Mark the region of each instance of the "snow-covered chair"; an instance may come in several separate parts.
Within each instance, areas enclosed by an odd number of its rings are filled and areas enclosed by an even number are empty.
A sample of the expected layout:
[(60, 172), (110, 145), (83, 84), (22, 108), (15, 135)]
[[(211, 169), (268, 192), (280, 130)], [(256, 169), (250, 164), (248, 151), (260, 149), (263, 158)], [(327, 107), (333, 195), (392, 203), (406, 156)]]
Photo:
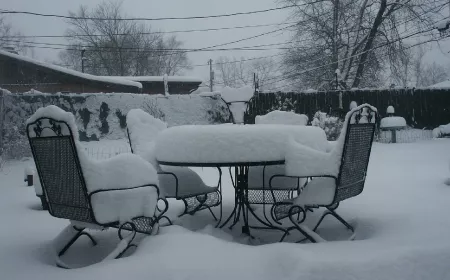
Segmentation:
[[(158, 133), (167, 128), (167, 124), (140, 109), (131, 109), (127, 115), (127, 132), (132, 153), (139, 155), (154, 166), (158, 172), (158, 176), (161, 190), (166, 198), (173, 198), (183, 201), (185, 207), (183, 212), (180, 216), (187, 214), (193, 215), (197, 211), (208, 209), (212, 216), (217, 222), (217, 217), (210, 207), (220, 206), (220, 212), (219, 223), (222, 217), (221, 192), (220, 180), (216, 187), (207, 186), (196, 172), (186, 167), (160, 166), (155, 158), (154, 147), (154, 142)], [(172, 222), (168, 219), (170, 224)]]
[[(304, 179), (284, 177), (285, 171), (285, 165), (276, 165), (272, 166), (255, 166), (249, 168), (248, 197), (248, 204), (263, 204), (263, 212), (267, 222), (271, 223), (266, 215), (265, 206), (267, 204), (271, 204), (292, 198), (304, 183)], [(306, 126), (309, 118), (305, 115), (292, 112), (276, 111), (272, 111), (265, 115), (255, 117), (255, 125), (275, 124), (294, 125)], [(269, 181), (273, 176), (277, 176), (272, 183), (272, 187), (269, 186)]]
[[(27, 120), (27, 134), (43, 193), (47, 202), (49, 213), (55, 217), (70, 220), (70, 223), (56, 239), (55, 246), (58, 255), (57, 260), (57, 265), (62, 267), (69, 268), (60, 258), (80, 236), (85, 235), (96, 245), (94, 238), (84, 230), (88, 228), (101, 229), (111, 227), (117, 228), (120, 241), (117, 246), (105, 259), (120, 258), (127, 249), (136, 245), (132, 243), (137, 232), (147, 234), (156, 234), (159, 226), (158, 222), (168, 207), (167, 201), (163, 199), (165, 207), (158, 215), (156, 209), (159, 198), (158, 180), (157, 173), (153, 166), (138, 156), (131, 154), (122, 154), (103, 161), (96, 161), (89, 158), (85, 153), (78, 140), (78, 132), (73, 114), (52, 105), (47, 107), (38, 109), (35, 114)], [(127, 235), (123, 237), (124, 231), (129, 231)]]
[[(346, 116), (343, 128), (335, 146), (331, 152), (326, 153), (315, 150), (300, 144), (291, 139), (286, 150), (286, 176), (293, 178), (310, 178), (307, 183), (296, 198), (274, 204), (271, 210), (272, 218), (278, 221), (288, 217), (293, 224), (288, 230), (298, 229), (312, 243), (324, 240), (315, 232), (325, 216), (332, 215), (353, 232), (352, 238), (354, 238), (354, 228), (335, 212), (341, 201), (358, 195), (363, 191), (368, 167), (371, 149), (377, 122), (377, 109), (367, 104), (364, 104), (350, 111)], [(301, 223), (306, 219), (307, 209), (322, 207), (327, 209), (312, 230)], [(271, 178), (270, 186), (277, 176)], [(284, 240), (286, 234), (284, 234), (280, 241)], [(298, 215), (302, 214), (302, 219)]]
[(275, 110), (268, 113), (264, 115), (259, 115), (255, 117), (255, 124), (273, 124), (296, 125), (301, 125), (305, 126), (307, 125), (309, 120), (307, 115), (301, 114), (297, 114), (293, 112), (291, 112)]

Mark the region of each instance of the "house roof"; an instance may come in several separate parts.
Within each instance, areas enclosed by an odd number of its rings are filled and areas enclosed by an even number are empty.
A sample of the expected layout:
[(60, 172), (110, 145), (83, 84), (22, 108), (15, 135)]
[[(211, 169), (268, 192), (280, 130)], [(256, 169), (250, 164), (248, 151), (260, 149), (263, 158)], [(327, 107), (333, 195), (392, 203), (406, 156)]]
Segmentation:
[(429, 88), (450, 88), (450, 80), (446, 80), (448, 81), (445, 81), (429, 86)]
[(14, 54), (0, 49), (0, 56), (5, 56), (14, 59), (37, 65), (43, 67), (62, 73), (84, 79), (98, 82), (102, 82), (115, 84), (120, 85), (131, 86), (136, 87), (140, 89), (142, 88), (142, 84), (138, 82), (133, 81), (129, 79), (121, 79), (113, 77), (96, 76), (94, 75), (84, 73), (70, 69), (40, 61), (20, 55)]
[[(163, 82), (165, 77), (161, 76), (103, 76), (103, 77), (107, 78), (121, 79), (133, 81), (138, 82)], [(198, 83), (202, 83), (203, 81), (201, 78), (189, 76), (168, 76), (168, 81), (171, 82), (187, 82)]]

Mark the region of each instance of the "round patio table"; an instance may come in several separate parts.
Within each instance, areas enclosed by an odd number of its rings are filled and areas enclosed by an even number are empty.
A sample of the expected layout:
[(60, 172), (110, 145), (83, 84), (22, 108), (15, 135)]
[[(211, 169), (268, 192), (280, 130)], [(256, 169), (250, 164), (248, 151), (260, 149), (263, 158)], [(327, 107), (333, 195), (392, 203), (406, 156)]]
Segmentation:
[(250, 235), (247, 212), (268, 228), (285, 231), (285, 229), (269, 224), (258, 217), (248, 203), (248, 175), (249, 167), (254, 166), (281, 165), (285, 162), (286, 145), (289, 138), (317, 150), (326, 151), (330, 149), (324, 130), (317, 127), (289, 125), (243, 125), (224, 124), (222, 125), (192, 125), (171, 127), (163, 131), (157, 136), (155, 146), (156, 159), (160, 165), (194, 167), (211, 167), (220, 168), (225, 167), (234, 168), (235, 175), (233, 183), (235, 190), (235, 203), (233, 211), (222, 225), (219, 219), (218, 226), (222, 227), (229, 223), (234, 216), (233, 222), (230, 227), (231, 228), (239, 222), (241, 214), (244, 222), (242, 229), (243, 233)]

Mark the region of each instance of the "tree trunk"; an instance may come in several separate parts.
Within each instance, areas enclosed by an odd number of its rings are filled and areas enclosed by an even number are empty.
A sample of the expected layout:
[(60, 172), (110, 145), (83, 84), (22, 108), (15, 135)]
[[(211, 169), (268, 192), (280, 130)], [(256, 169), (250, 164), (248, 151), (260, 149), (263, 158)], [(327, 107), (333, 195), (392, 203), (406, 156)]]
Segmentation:
[(381, 0), (380, 7), (371, 29), (365, 46), (359, 62), (352, 88), (358, 88), (361, 81), (362, 75), (364, 72), (365, 64), (367, 60), (369, 53), (373, 46), (373, 43), (379, 27), (382, 24), (383, 20), (383, 16), (387, 8), (387, 0)]

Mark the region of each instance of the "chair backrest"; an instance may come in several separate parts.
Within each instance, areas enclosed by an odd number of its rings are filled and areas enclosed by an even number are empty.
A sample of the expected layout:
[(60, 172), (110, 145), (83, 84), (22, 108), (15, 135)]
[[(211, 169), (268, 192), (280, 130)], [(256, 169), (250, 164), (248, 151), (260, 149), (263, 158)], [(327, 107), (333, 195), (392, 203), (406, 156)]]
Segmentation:
[(297, 125), (303, 125), (303, 126), (307, 125), (308, 121), (308, 117), (306, 115), (302, 114), (297, 114), (293, 112), (289, 112), (276, 110), (271, 112), (270, 112), (265, 115), (260, 116), (256, 116), (255, 120), (255, 124), (274, 124)]
[(360, 194), (363, 190), (370, 157), (371, 149), (377, 122), (377, 112), (369, 106), (361, 106), (359, 110), (355, 111), (347, 118), (346, 131), (341, 160), (340, 168), (337, 183), (337, 188), (335, 194), (334, 203), (335, 203)]
[(133, 109), (128, 112), (126, 122), (127, 120), (127, 131), (131, 149), (133, 153), (139, 153), (140, 145), (146, 146), (150, 143), (154, 141), (158, 133), (167, 128), (167, 124), (159, 119), (154, 117), (148, 113), (140, 109)]
[(44, 117), (32, 122), (27, 125), (27, 134), (35, 163), (45, 197), (48, 202), (50, 214), (56, 217), (61, 218), (91, 223), (95, 221), (89, 200), (85, 181), (83, 175), (74, 139), (74, 135), (70, 127), (66, 122)]

